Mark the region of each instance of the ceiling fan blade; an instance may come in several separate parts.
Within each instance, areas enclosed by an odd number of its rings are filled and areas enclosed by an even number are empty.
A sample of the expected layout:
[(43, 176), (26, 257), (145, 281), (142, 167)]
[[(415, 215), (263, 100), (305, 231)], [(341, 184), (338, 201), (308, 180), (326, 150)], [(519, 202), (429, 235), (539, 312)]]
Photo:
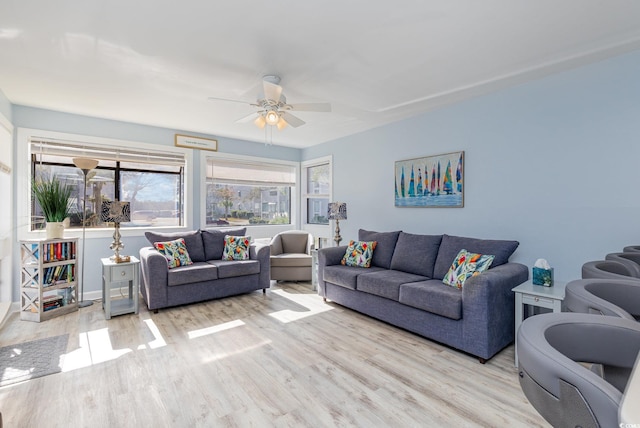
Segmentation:
[(238, 123), (246, 123), (251, 121), (257, 118), (260, 115), (256, 112), (254, 112), (250, 114), (239, 119), (234, 122)]
[(250, 102), (239, 100), (230, 99), (214, 97), (208, 97), (208, 100), (219, 101), (233, 102), (237, 103), (241, 103), (247, 105), (257, 105), (255, 104)]
[(276, 103), (280, 101), (281, 96), (282, 92), (282, 87), (276, 84), (263, 80), (264, 95), (266, 100), (272, 100), (276, 102)]
[(299, 104), (292, 104), (288, 105), (291, 110), (300, 111), (326, 112), (331, 112), (331, 104), (327, 103), (301, 103)]
[(305, 122), (297, 117), (285, 111), (281, 113), (281, 116), (284, 121), (289, 125), (295, 128), (305, 124)]

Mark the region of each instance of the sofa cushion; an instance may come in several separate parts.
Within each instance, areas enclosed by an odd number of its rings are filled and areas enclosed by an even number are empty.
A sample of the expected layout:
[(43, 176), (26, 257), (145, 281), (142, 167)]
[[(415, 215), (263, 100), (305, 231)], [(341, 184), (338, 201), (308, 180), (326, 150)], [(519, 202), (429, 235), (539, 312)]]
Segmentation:
[(287, 253), (285, 254), (272, 255), (270, 258), (271, 267), (310, 267), (312, 264), (312, 256), (304, 254), (291, 254)]
[(191, 265), (178, 267), (171, 269), (168, 273), (168, 286), (176, 286), (218, 279), (217, 271), (217, 267), (204, 262), (196, 262)]
[(224, 260), (249, 260), (249, 249), (251, 241), (251, 236), (240, 236), (226, 235), (224, 239), (224, 246), (222, 258)]
[(395, 248), (391, 262), (391, 269), (412, 273), (432, 278), (437, 255), (442, 237), (442, 235), (423, 235), (400, 232)]
[(423, 281), (427, 279), (426, 277), (404, 272), (392, 270), (383, 270), (375, 272), (362, 274), (357, 277), (357, 281), (356, 290), (398, 301), (399, 297), (399, 289), (402, 284), (419, 281)]
[(196, 231), (165, 233), (161, 233), (149, 231), (145, 232), (145, 236), (152, 245), (157, 242), (162, 242), (171, 241), (179, 238), (183, 238), (190, 257), (193, 262), (200, 262), (205, 261), (205, 252), (202, 237), (200, 231)]
[(215, 260), (206, 262), (217, 267), (218, 277), (219, 279), (225, 278), (242, 276), (256, 274), (260, 274), (260, 262), (256, 260), (236, 260), (232, 261), (222, 260)]
[(224, 237), (227, 235), (238, 236), (242, 236), (246, 234), (246, 228), (237, 228), (233, 229), (209, 229), (201, 231), (204, 250), (205, 261), (214, 260), (218, 260), (222, 259), (224, 247)]
[(400, 303), (430, 312), (439, 315), (455, 320), (462, 319), (462, 290), (444, 285), (440, 280), (426, 280), (428, 281), (415, 282), (401, 285), (399, 299)]
[(509, 258), (519, 245), (519, 241), (499, 240), (487, 240), (447, 235), (444, 234), (440, 245), (435, 265), (433, 278), (443, 279), (450, 267), (454, 259), (461, 249), (476, 253), (495, 255), (495, 259), (492, 263), (492, 268), (507, 263)]
[(455, 258), (449, 270), (443, 279), (442, 282), (447, 285), (459, 288), (463, 288), (465, 281), (472, 276), (475, 276), (488, 269), (496, 256), (490, 255), (484, 255), (476, 253), (472, 253), (462, 249)]
[(372, 259), (371, 265), (384, 268), (389, 269), (396, 244), (400, 231), (384, 232), (377, 232), (359, 229), (358, 238), (361, 241), (376, 241), (377, 243)]
[(378, 241), (357, 241), (351, 240), (345, 252), (345, 254), (341, 262), (342, 265), (369, 268), (371, 264), (372, 257)]
[(363, 268), (338, 265), (325, 266), (323, 270), (323, 280), (330, 283), (355, 290), (357, 277), (362, 274), (378, 271), (383, 271), (384, 269), (377, 267)]
[(175, 240), (164, 242), (156, 242), (152, 245), (164, 256), (168, 263), (168, 268), (171, 269), (181, 266), (187, 266), (193, 263), (186, 248), (185, 242), (183, 238), (179, 238)]

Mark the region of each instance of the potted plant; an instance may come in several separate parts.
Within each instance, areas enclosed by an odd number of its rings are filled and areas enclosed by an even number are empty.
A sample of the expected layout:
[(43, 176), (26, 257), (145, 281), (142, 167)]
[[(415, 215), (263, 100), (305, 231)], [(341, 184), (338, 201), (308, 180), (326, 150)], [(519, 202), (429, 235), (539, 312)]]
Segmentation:
[(63, 238), (64, 228), (63, 222), (69, 216), (70, 208), (70, 204), (69, 200), (72, 192), (72, 187), (54, 177), (50, 180), (40, 179), (35, 180), (32, 187), (34, 195), (42, 210), (46, 223), (47, 239)]

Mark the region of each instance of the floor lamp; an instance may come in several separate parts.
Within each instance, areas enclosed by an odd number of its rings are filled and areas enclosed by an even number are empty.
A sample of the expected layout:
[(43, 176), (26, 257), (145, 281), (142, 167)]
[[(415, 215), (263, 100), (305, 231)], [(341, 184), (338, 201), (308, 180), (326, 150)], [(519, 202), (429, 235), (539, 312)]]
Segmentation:
[(94, 303), (90, 300), (86, 301), (83, 299), (84, 291), (84, 277), (85, 243), (86, 221), (86, 205), (87, 183), (87, 174), (98, 165), (99, 161), (94, 159), (86, 158), (79, 158), (81, 157), (72, 159), (75, 166), (82, 170), (84, 177), (84, 193), (83, 202), (82, 225), (83, 232), (82, 233), (82, 251), (81, 270), (80, 293), (80, 301), (77, 303), (80, 308), (89, 306)]

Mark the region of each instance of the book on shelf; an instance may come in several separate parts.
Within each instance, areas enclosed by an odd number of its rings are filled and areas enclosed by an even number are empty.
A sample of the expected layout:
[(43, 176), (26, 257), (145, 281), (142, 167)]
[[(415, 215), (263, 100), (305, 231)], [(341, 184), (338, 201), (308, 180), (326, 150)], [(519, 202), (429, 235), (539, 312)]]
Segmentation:
[(43, 311), (47, 311), (53, 309), (61, 307), (62, 305), (63, 296), (57, 295), (53, 295), (45, 298), (43, 298), (43, 303), (42, 305)]
[[(44, 268), (43, 275), (44, 279), (43, 283), (43, 287), (47, 287), (56, 284), (73, 282), (75, 277), (75, 265), (71, 264), (67, 264)], [(34, 278), (37, 282), (37, 274)]]
[(45, 305), (44, 304), (43, 311), (45, 312), (54, 309), (60, 308), (63, 305), (59, 302), (54, 303)]

